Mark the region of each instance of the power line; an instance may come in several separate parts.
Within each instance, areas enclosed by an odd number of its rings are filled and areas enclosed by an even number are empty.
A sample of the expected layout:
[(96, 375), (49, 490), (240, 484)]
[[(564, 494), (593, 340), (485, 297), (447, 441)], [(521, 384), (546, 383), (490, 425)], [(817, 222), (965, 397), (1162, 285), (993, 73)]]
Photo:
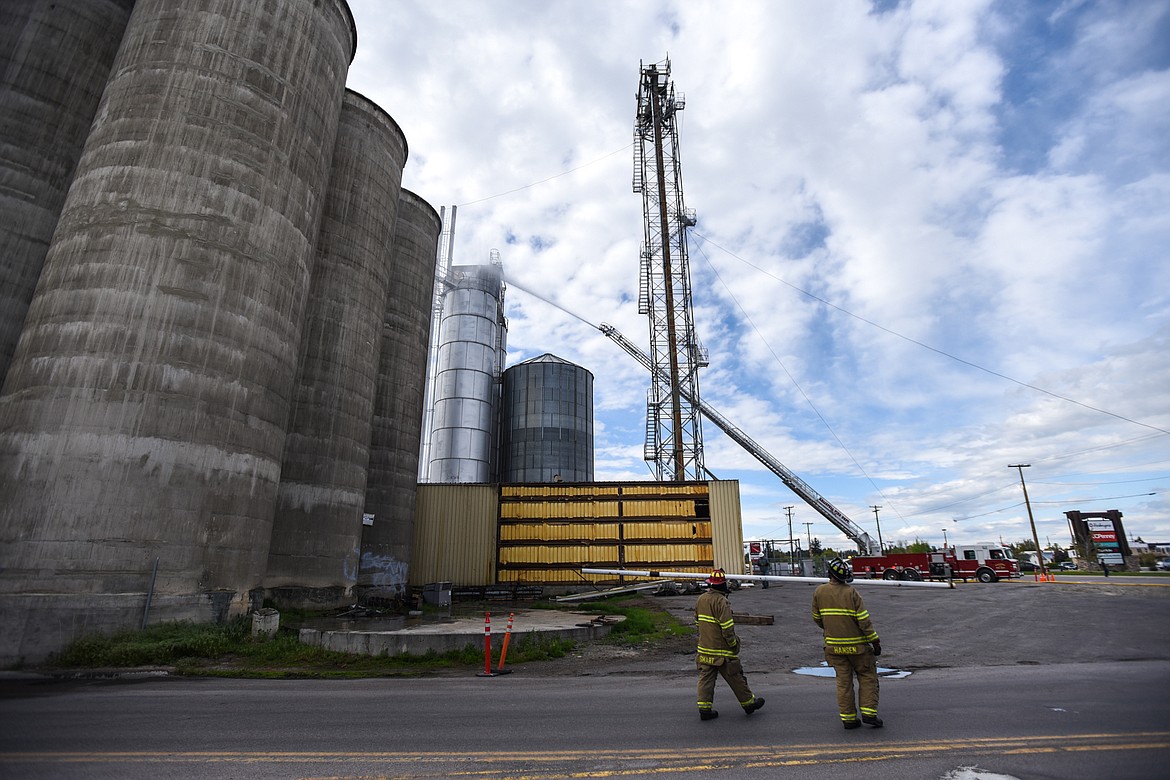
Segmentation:
[[(1158, 495), (1152, 491), (1151, 493), (1134, 494), (1122, 496), (1088, 498), (1084, 499), (1072, 499), (1056, 501), (1033, 501), (1032, 504), (1055, 505), (1062, 505), (1111, 501), (1137, 497), (1144, 497)], [(970, 515), (959, 518), (954, 518), (954, 522), (961, 522), (1013, 509), (1024, 505), (1024, 501), (1005, 507), (974, 515)]]
[[(702, 247), (696, 247), (745, 320), (758, 337), (818, 418), (860, 472), (882, 498), (886, 499), (881, 490), (843, 442), (780, 358), (744, 308), (739, 302), (723, 279), (719, 272), (710, 261)], [(903, 522), (904, 528), (906, 523), (897, 509), (890, 506)]]
[(1043, 482), (1034, 480), (1033, 484), (1039, 484), (1057, 486), (1090, 486), (1120, 484), (1127, 484), (1146, 481), (1155, 481), (1159, 480), (1170, 479), (1170, 475), (1161, 475), (1159, 476), (1127, 480), (1100, 482)]
[(1072, 499), (1056, 501), (1038, 501), (1032, 503), (1051, 505), (1059, 505), (1085, 503), (1110, 501), (1138, 497), (1145, 497), (1157, 495), (1156, 491), (1148, 493), (1134, 494), (1121, 496), (1105, 497), (1098, 497), (1082, 499)]
[(1126, 416), (1093, 406), (1011, 377), (962, 358), (900, 333), (834, 304), (829, 301), (790, 283), (767, 270), (755, 265), (697, 232), (692, 232), (696, 237), (714, 246), (732, 257), (792, 289), (835, 310), (898, 338), (975, 369), (1060, 400), (1143, 427), (1165, 434), (1170, 434), (1170, 430), (1135, 420)]
[(985, 496), (1000, 492), (1009, 488), (1015, 488), (1015, 482), (966, 498), (957, 500), (948, 504), (937, 506), (907, 515), (910, 518), (916, 517), (932, 513), (964, 503), (976, 500)]

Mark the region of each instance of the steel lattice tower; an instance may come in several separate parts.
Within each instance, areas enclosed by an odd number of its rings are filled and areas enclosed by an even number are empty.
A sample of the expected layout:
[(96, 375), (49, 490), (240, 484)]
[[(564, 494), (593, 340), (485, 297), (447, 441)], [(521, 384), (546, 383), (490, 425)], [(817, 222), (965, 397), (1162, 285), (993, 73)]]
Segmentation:
[(676, 117), (686, 104), (670, 79), (670, 62), (641, 66), (634, 134), (634, 164), (633, 191), (642, 193), (645, 232), (640, 261), (639, 312), (649, 315), (652, 382), (648, 395), (644, 459), (654, 463), (658, 480), (677, 481), (705, 479), (699, 405), (698, 368), (707, 365), (706, 357), (695, 336), (686, 229), (695, 224), (694, 212), (686, 210), (684, 203)]

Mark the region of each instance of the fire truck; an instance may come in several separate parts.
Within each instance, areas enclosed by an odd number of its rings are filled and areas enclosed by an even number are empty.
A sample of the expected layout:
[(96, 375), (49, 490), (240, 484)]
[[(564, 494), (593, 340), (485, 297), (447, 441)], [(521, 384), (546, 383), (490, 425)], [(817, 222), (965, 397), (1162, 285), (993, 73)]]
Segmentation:
[(973, 545), (954, 545), (939, 552), (919, 553), (897, 553), (869, 556), (856, 556), (850, 559), (855, 578), (878, 578), (888, 580), (943, 580), (949, 577), (963, 580), (974, 579), (985, 583), (994, 582), (1002, 578), (1020, 577), (1020, 568), (1010, 551), (1000, 546), (988, 544)]

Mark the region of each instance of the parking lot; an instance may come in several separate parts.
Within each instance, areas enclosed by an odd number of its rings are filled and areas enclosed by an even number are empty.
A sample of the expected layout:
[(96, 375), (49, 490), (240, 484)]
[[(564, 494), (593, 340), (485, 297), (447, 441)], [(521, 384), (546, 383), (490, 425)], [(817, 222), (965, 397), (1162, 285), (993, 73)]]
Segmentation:
[[(958, 582), (953, 590), (858, 585), (883, 641), (882, 665), (913, 671), (918, 669), (1170, 659), (1170, 576), (1080, 576), (1062, 573), (1055, 582), (1037, 582), (1030, 576), (996, 583)], [(750, 625), (742, 621), (737, 630), (743, 641), (742, 659), (749, 672), (769, 672), (815, 665), (823, 659), (821, 636), (809, 613), (813, 584), (785, 583), (767, 588), (744, 588), (730, 595), (734, 612), (739, 615), (772, 616), (773, 625)], [(607, 674), (643, 670), (690, 675), (694, 670), (692, 639), (625, 652), (596, 643), (564, 659), (539, 665), (549, 674)], [(692, 621), (695, 596), (645, 597), (648, 602), (663, 606), (683, 621)]]

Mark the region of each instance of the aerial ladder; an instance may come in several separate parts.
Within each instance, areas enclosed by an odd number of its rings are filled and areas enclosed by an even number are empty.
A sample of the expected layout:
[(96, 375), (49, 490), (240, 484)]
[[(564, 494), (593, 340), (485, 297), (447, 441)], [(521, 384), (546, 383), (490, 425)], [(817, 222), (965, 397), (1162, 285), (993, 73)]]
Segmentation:
[[(688, 402), (693, 403), (704, 416), (780, 478), (783, 483), (810, 506), (857, 544), (860, 553), (866, 555), (879, 554), (879, 547), (876, 541), (863, 529), (794, 473), (781, 463), (725, 417), (701, 399), (688, 397)], [(602, 322), (597, 328), (649, 371), (653, 369), (650, 358), (612, 326)]]

